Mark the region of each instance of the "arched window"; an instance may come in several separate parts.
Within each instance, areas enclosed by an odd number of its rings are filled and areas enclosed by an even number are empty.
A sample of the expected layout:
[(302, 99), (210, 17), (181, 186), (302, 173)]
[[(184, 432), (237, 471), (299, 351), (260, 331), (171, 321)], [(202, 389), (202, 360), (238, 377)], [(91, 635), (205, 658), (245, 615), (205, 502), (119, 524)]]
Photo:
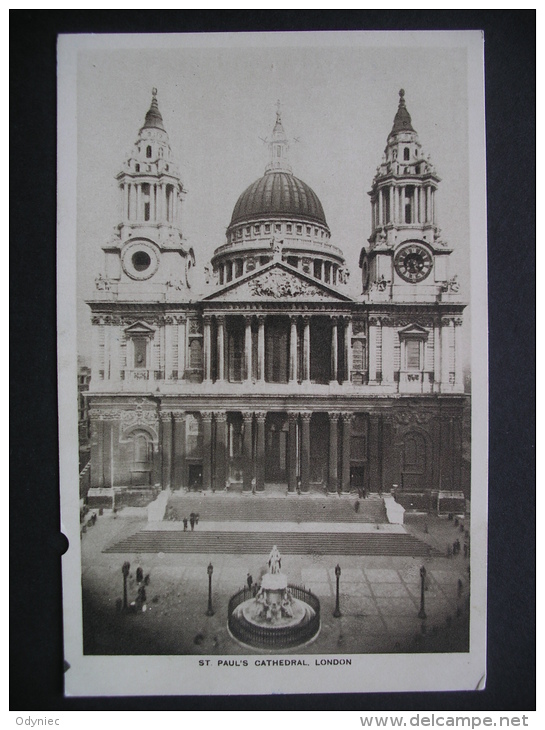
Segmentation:
[(135, 164), (135, 170), (136, 172), (140, 172), (140, 166), (139, 164)]
[(404, 161), (408, 161), (410, 158), (410, 149), (408, 148), (404, 148)]
[(194, 339), (191, 343), (189, 349), (189, 365), (191, 369), (202, 369), (202, 346), (200, 340)]
[(152, 156), (152, 149), (151, 145), (148, 145), (146, 148), (146, 156), (147, 158), (151, 158)]

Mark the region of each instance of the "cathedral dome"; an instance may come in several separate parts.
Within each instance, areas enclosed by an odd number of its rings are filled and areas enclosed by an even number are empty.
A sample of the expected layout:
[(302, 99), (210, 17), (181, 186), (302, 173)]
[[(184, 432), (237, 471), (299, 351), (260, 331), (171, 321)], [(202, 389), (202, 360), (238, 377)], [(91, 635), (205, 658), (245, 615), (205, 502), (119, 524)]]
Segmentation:
[(289, 172), (272, 170), (268, 172), (262, 177), (249, 186), (240, 196), (233, 210), (230, 226), (243, 222), (280, 216), (316, 223), (327, 227), (325, 216), (321, 203), (315, 192), (305, 183)]

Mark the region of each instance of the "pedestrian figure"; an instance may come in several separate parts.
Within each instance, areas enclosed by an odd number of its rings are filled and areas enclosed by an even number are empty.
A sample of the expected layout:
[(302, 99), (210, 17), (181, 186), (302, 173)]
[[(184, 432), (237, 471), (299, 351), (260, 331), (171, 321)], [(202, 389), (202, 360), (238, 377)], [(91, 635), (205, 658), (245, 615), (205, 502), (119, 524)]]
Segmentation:
[(457, 583), (458, 589), (457, 591), (459, 599), (461, 597), (463, 588), (463, 584), (461, 579), (458, 579), (458, 585)]
[(246, 581), (247, 581), (248, 588), (251, 592), (252, 589), (253, 579), (252, 575), (248, 572)]
[(143, 571), (141, 567), (138, 567), (136, 571), (136, 581), (137, 583), (141, 583), (143, 580)]
[(186, 531), (187, 531), (188, 521), (186, 517), (184, 517), (183, 520), (183, 530)]
[(198, 525), (199, 521), (199, 517), (200, 517), (199, 513), (195, 513), (195, 524)]
[(149, 585), (150, 579), (150, 575), (149, 573), (145, 575), (144, 580), (144, 585)]
[(460, 523), (460, 532), (464, 533), (465, 530), (463, 522), (461, 525)]
[(354, 504), (354, 509), (357, 514), (359, 512), (360, 504), (359, 500), (356, 500)]
[(191, 513), (190, 518), (190, 524), (192, 532), (194, 530), (195, 522), (195, 517), (194, 513)]
[(458, 527), (459, 523), (459, 521), (457, 517), (454, 522), (455, 527)]
[(366, 489), (364, 488), (362, 488), (362, 495), (363, 499), (366, 499), (367, 497)]

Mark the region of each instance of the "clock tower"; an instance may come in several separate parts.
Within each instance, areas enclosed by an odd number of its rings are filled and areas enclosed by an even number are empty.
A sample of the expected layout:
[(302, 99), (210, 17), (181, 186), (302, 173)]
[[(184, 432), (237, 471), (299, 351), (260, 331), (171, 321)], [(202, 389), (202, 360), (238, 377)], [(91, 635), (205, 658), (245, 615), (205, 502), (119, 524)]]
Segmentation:
[(455, 280), (448, 283), (447, 262), (451, 250), (441, 238), (441, 231), (437, 224), (436, 193), (440, 180), (428, 156), (424, 154), (405, 102), (405, 93), (402, 88), (399, 92), (399, 105), (381, 162), (377, 169), (370, 193), (372, 212), (372, 232), (368, 240), (369, 248), (362, 250), (360, 258), (362, 273), (362, 293), (367, 301), (432, 302), (458, 288)]

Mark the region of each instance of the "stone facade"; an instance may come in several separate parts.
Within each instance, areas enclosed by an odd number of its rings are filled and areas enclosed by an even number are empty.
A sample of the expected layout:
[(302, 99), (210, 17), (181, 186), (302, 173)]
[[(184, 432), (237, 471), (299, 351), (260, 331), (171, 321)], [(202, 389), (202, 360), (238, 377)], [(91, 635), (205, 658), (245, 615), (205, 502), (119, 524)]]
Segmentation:
[(439, 490), (468, 490), (468, 474), (462, 460), (468, 397), (464, 395), (460, 335), (464, 305), (459, 299), (458, 282), (446, 272), (450, 249), (443, 243), (435, 217), (435, 196), (439, 180), (429, 160), (424, 158), (401, 92), (398, 112), (370, 193), (374, 227), (360, 257), (362, 292), (356, 299), (345, 292), (349, 274), (341, 250), (334, 246), (320, 201), (307, 185), (293, 176), (288, 160), (288, 145), (279, 112), (269, 145), (271, 158), (264, 175), (239, 196), (227, 234), (227, 242), (216, 249), (207, 271), (207, 291), (197, 298), (191, 288), (195, 257), (182, 236), (181, 204), (184, 192), (154, 93), (152, 103), (132, 153), (118, 176), (122, 218), (114, 237), (104, 246), (105, 270), (96, 279), (96, 293), (89, 303), (94, 331), (92, 373), (89, 397), (91, 428), (91, 486), (96, 490), (149, 490), (150, 498), (159, 489), (223, 489), (260, 492), (282, 484), (287, 492), (345, 494), (355, 491), (389, 492), (395, 484), (398, 494), (431, 496)]

